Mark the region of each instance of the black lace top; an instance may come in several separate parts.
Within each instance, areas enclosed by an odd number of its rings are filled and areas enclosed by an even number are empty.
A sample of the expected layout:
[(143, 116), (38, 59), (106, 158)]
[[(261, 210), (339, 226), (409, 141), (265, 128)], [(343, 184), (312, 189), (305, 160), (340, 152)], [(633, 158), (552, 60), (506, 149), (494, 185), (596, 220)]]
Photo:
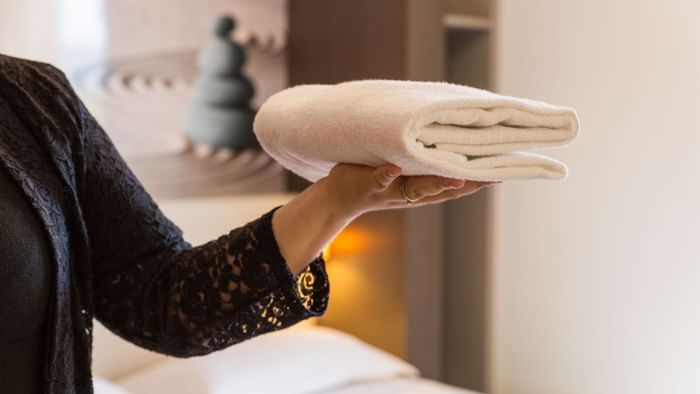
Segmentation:
[(119, 336), (144, 348), (179, 357), (207, 354), (255, 336), (289, 326), (306, 318), (322, 314), (327, 307), (329, 287), (322, 255), (316, 258), (296, 277), (292, 274), (280, 252), (270, 223), (275, 207), (261, 217), (195, 248), (183, 239), (181, 230), (164, 215), (122, 159), (108, 136), (90, 114), (60, 71), (49, 65), (0, 55), (0, 161), (20, 187), (41, 221), (50, 245), (52, 273), (42, 374), (44, 390), (50, 393), (92, 393), (90, 362), (93, 316)]
[(3, 303), (0, 307), (0, 391), (17, 394), (30, 393), (40, 393), (43, 346), (46, 316), (50, 287), (50, 261), (48, 241), (38, 217), (18, 186), (0, 164), (0, 299)]

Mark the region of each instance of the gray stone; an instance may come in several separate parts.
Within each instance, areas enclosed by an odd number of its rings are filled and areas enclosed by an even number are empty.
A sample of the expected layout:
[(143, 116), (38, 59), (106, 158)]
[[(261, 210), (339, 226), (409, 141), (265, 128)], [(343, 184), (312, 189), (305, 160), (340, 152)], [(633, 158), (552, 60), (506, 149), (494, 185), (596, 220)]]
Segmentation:
[(199, 102), (204, 102), (216, 105), (247, 106), (254, 94), (254, 89), (252, 83), (246, 78), (239, 76), (234, 76), (226, 79), (222, 78), (218, 78), (211, 76), (203, 75), (194, 82), (194, 99)]
[(257, 140), (252, 130), (252, 124), (256, 113), (248, 108), (225, 107), (212, 106), (205, 103), (195, 103), (185, 113), (185, 124), (196, 124), (197, 126), (188, 130), (188, 136), (193, 140), (203, 144), (240, 150), (257, 144)]
[(250, 108), (250, 101), (255, 93), (253, 83), (240, 72), (246, 60), (246, 53), (244, 48), (231, 40), (231, 33), (236, 24), (232, 17), (224, 16), (215, 19), (212, 24), (213, 40), (199, 53), (198, 64), (201, 74), (194, 80), (194, 101), (186, 111), (183, 118), (186, 133), (189, 138), (196, 142), (223, 148), (244, 149), (258, 144), (253, 131), (253, 121), (256, 113)]
[(247, 60), (244, 49), (239, 45), (229, 41), (220, 38), (216, 38), (206, 47), (201, 51), (198, 57), (198, 67), (202, 73), (223, 76), (234, 75), (238, 74), (240, 70)]

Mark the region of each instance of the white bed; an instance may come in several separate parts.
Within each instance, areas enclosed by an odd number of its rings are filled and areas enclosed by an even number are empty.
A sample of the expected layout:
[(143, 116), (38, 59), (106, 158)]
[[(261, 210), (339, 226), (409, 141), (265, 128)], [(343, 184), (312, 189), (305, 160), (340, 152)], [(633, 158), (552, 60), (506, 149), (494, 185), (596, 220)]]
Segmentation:
[(99, 377), (96, 382), (96, 394), (232, 394), (236, 393), (269, 394), (287, 393), (292, 394), (358, 394), (387, 393), (465, 394), (471, 392), (421, 378), (415, 367), (392, 355), (371, 346), (350, 335), (334, 329), (307, 324), (301, 324), (288, 329), (260, 336), (203, 357), (195, 357), (186, 359), (164, 358), (143, 368), (130, 372), (110, 381)]
[[(95, 327), (93, 362), (96, 394), (265, 394), (269, 393), (306, 394), (389, 394), (393, 393), (464, 394), (472, 392), (421, 378), (417, 369), (399, 358), (369, 345), (346, 333), (306, 321), (288, 329), (260, 336), (207, 356), (184, 359), (171, 358), (141, 349), (122, 340), (97, 323)], [(227, 232), (231, 229), (259, 216), (268, 210), (291, 199), (293, 195), (283, 194), (165, 201), (158, 201), (164, 213), (182, 228), (186, 239), (195, 245), (205, 242)]]

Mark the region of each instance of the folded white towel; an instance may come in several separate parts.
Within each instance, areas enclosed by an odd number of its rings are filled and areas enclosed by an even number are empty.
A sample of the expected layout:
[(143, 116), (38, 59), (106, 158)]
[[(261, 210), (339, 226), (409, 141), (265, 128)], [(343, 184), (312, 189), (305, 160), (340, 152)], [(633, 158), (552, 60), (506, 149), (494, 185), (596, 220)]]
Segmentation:
[(574, 110), (535, 101), (499, 95), (487, 91), (449, 83), (381, 80), (361, 80), (332, 85), (302, 85), (287, 89), (272, 96), (261, 107), (255, 120), (254, 130), (263, 149), (286, 168), (313, 182), (326, 175), (337, 162), (354, 163), (375, 166), (391, 163), (401, 166), (403, 175), (434, 175), (471, 180), (560, 179), (567, 177), (567, 169), (563, 163), (543, 156), (518, 151), (525, 149), (569, 144), (578, 134), (579, 122)]

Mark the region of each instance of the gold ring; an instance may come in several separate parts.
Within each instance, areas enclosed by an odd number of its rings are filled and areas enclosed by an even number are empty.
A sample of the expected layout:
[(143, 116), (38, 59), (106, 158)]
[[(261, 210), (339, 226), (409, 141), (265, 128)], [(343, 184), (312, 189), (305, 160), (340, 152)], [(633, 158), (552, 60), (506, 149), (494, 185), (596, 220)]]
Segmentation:
[(400, 191), (402, 196), (408, 205), (413, 203), (418, 200), (416, 199), (412, 199), (408, 197), (405, 190), (405, 186), (407, 182), (407, 181), (404, 177), (404, 181), (401, 184)]

